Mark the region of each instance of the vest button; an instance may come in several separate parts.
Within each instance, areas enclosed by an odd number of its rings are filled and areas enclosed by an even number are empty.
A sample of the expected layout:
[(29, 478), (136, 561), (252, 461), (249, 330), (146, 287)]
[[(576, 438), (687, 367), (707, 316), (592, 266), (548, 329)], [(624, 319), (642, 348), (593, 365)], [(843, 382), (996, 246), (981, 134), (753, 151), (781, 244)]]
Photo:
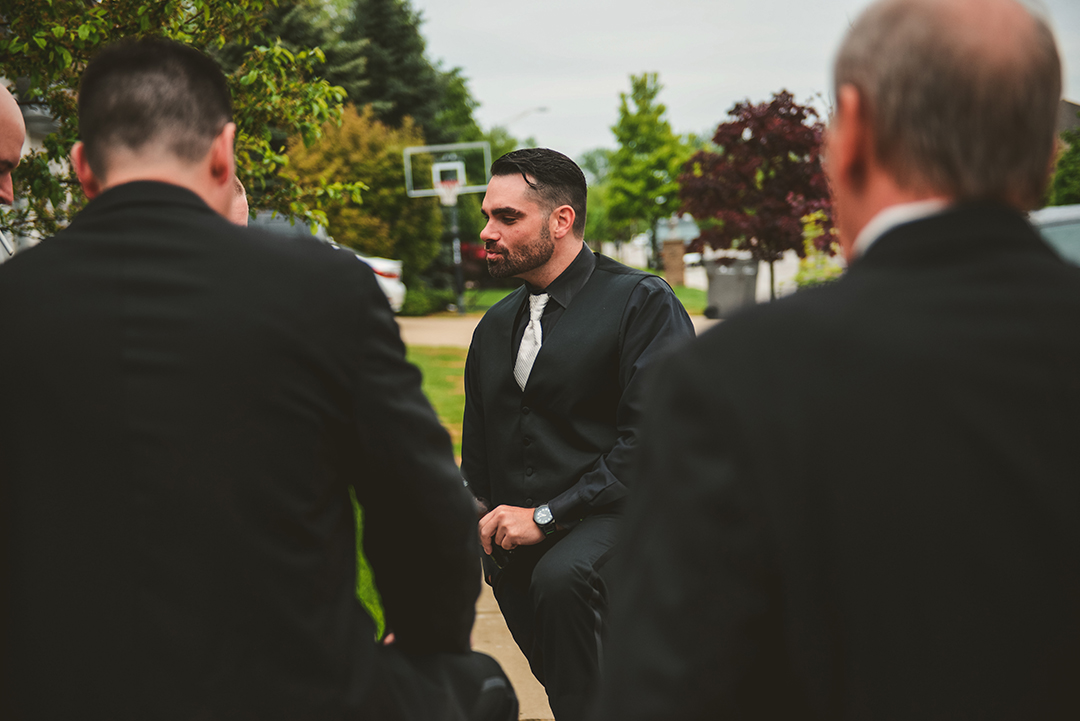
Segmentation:
[(531, 467), (527, 467), (525, 471), (525, 472), (527, 476), (531, 476), (533, 473), (533, 468)]
[(525, 502), (527, 507), (532, 507), (534, 504), (534, 500), (531, 498), (527, 498)]
[(531, 439), (528, 437), (524, 437), (523, 440), (523, 445), (528, 446), (531, 444)]
[(522, 409), (522, 413), (523, 415), (527, 415), (530, 413), (530, 409), (527, 407), (523, 407)]

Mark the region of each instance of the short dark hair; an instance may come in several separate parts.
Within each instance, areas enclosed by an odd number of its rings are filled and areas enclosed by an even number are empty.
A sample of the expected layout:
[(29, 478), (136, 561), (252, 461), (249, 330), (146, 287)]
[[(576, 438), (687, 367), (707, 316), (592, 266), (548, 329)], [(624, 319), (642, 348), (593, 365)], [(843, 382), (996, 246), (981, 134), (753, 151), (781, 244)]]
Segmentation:
[(561, 205), (569, 205), (575, 212), (573, 231), (576, 236), (583, 237), (586, 219), (587, 197), (587, 184), (585, 176), (577, 164), (564, 154), (545, 148), (529, 148), (516, 150), (506, 154), (495, 161), (491, 167), (491, 176), (502, 176), (520, 174), (548, 212)]
[(854, 22), (838, 53), (834, 71), (836, 91), (844, 84), (853, 84), (866, 102), (879, 159), (907, 188), (923, 182), (960, 200), (994, 200), (1034, 207), (1040, 203), (1055, 145), (1057, 113), (1061, 90), (1061, 66), (1052, 31), (1044, 18), (1022, 2), (1030, 18), (1030, 27), (1016, 27), (1014, 37), (993, 40), (1012, 43), (1015, 54), (1003, 59), (986, 57), (985, 46), (973, 41), (951, 18), (941, 16), (946, 11), (938, 0), (885, 0), (872, 5)]
[(231, 97), (223, 73), (213, 60), (193, 48), (165, 38), (147, 37), (122, 40), (103, 49), (90, 61), (81, 79), (78, 98), (80, 135), (91, 170), (101, 177), (106, 173), (109, 150), (120, 146), (136, 152), (149, 144), (162, 144), (180, 159), (193, 162), (205, 157), (213, 140), (232, 117)]

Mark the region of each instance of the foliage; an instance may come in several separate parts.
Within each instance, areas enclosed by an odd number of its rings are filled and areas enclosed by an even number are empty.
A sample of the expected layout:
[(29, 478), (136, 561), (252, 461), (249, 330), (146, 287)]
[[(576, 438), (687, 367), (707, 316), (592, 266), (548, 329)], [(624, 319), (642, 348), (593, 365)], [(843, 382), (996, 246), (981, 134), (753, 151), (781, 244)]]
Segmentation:
[[(827, 217), (824, 212), (819, 210), (803, 218), (803, 242), (804, 254), (799, 263), (799, 268), (795, 277), (795, 283), (799, 289), (821, 285), (839, 278), (845, 270), (835, 258), (839, 249), (835, 228), (828, 227)], [(820, 249), (827, 244), (828, 251)]]
[(1080, 128), (1062, 133), (1062, 139), (1065, 144), (1064, 150), (1058, 156), (1053, 177), (1050, 184), (1048, 205), (1064, 205), (1080, 203)]
[(431, 143), (461, 142), (475, 141), (483, 138), (483, 134), (473, 115), (479, 104), (472, 96), (461, 68), (454, 68), (448, 71), (443, 71), (439, 68), (441, 89), (438, 106), (431, 128), (425, 133)]
[(424, 316), (443, 311), (450, 305), (456, 303), (457, 295), (453, 288), (446, 285), (434, 288), (426, 279), (422, 278), (409, 283), (405, 302), (398, 315), (405, 316)]
[[(665, 118), (666, 107), (656, 100), (662, 88), (656, 72), (630, 76), (631, 93), (620, 93), (619, 119), (612, 129), (619, 147), (610, 157), (607, 215), (614, 227), (626, 235), (646, 229), (654, 229), (659, 220), (674, 213), (679, 207), (677, 174), (688, 152)], [(653, 266), (658, 256), (658, 241), (654, 230), (652, 248)]]
[(599, 251), (603, 242), (611, 240), (618, 242), (620, 240), (618, 232), (611, 220), (609, 211), (611, 200), (611, 192), (610, 185), (605, 182), (594, 186), (590, 186), (588, 191), (585, 235), (585, 239), (593, 249)]
[[(831, 227), (829, 192), (820, 159), (823, 128), (813, 107), (796, 104), (791, 93), (780, 91), (769, 102), (754, 105), (748, 101), (737, 103), (729, 112), (730, 120), (719, 125), (713, 138), (717, 150), (696, 152), (685, 165), (679, 180), (683, 211), (691, 213), (702, 227), (701, 235), (691, 248), (698, 251), (706, 244), (718, 249), (735, 248), (749, 250), (754, 259), (769, 262), (770, 266), (790, 249), (803, 256), (802, 217), (818, 211), (824, 213), (822, 222), (826, 228)], [(775, 298), (775, 277), (770, 281), (771, 295)]]
[(333, 85), (341, 87), (348, 95), (350, 90), (365, 83), (365, 61), (361, 54), (365, 42), (361, 40), (349, 41), (342, 37), (340, 28), (336, 26), (323, 0), (277, 0), (282, 4), (264, 9), (262, 24), (245, 44), (233, 41), (215, 53), (215, 57), (224, 68), (231, 72), (255, 46), (271, 46), (278, 42), (290, 52), (296, 53), (319, 47), (326, 61), (318, 67), (318, 75)]
[(420, 32), (421, 16), (406, 0), (355, 0), (350, 18), (341, 34), (346, 41), (363, 40), (361, 55), (365, 63), (365, 83), (348, 89), (350, 99), (357, 107), (370, 104), (379, 120), (392, 127), (398, 127), (408, 115), (421, 127), (428, 143), (454, 142), (457, 138), (448, 136), (437, 123), (437, 116), (443, 111), (443, 121), (450, 120), (459, 125), (464, 115), (471, 116), (471, 108), (452, 110), (445, 107), (444, 98), (449, 94), (460, 102), (462, 92), (468, 95), (459, 71), (455, 69), (447, 79), (425, 56), (425, 42)]
[(382, 605), (382, 601), (374, 577), (374, 573), (363, 551), (364, 510), (357, 500), (354, 489), (350, 487), (349, 492), (353, 508), (356, 532), (357, 575), (356, 594), (357, 598), (374, 622), (376, 627), (376, 637), (380, 639), (384, 636), (386, 630), (385, 615)]
[(327, 229), (336, 241), (369, 255), (398, 258), (403, 261), (403, 278), (413, 294), (410, 282), (426, 269), (438, 252), (441, 233), (441, 212), (436, 198), (410, 198), (406, 195), (402, 154), (405, 147), (424, 143), (419, 130), (408, 117), (399, 128), (390, 128), (377, 120), (370, 105), (358, 111), (350, 105), (343, 113), (340, 125), (327, 124), (319, 141), (309, 147), (295, 139), (289, 144), (290, 165), (284, 175), (305, 183), (314, 183), (325, 177), (340, 177), (362, 182), (367, 187), (361, 204), (347, 199), (326, 205)]
[(598, 251), (602, 243), (609, 240), (617, 240), (618, 235), (609, 217), (610, 194), (610, 186), (608, 182), (612, 157), (615, 151), (605, 148), (596, 148), (582, 154), (577, 160), (586, 178), (588, 185), (588, 192), (585, 239)]
[[(65, 161), (68, 151), (77, 138), (76, 92), (81, 72), (101, 45), (129, 36), (163, 35), (215, 53), (229, 41), (247, 43), (258, 29), (265, 11), (278, 0), (111, 0), (105, 4), (76, 0), (6, 0), (0, 15), (0, 56), (5, 59), (4, 74), (17, 79), (20, 100), (46, 106), (60, 126), (44, 140), (44, 150), (29, 153), (15, 174), (16, 195), (27, 203), (4, 214), (0, 223), (20, 235), (48, 236), (67, 223), (84, 203), (76, 178)], [(324, 222), (323, 204), (346, 197), (358, 198), (362, 185), (321, 179), (308, 185), (291, 182), (269, 183), (286, 159), (271, 140), (274, 127), (312, 143), (325, 122), (338, 119), (344, 91), (315, 76), (324, 56), (319, 49), (291, 51), (279, 44), (253, 47), (228, 76), (238, 131), (236, 143), (238, 174), (248, 187), (252, 205)]]

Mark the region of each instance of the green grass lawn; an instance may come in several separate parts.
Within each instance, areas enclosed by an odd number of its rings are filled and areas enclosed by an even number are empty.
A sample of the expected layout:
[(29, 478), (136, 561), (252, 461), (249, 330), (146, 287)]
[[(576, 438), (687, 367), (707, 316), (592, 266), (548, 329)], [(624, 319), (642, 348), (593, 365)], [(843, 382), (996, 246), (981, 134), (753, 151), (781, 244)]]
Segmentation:
[(407, 359), (421, 370), (423, 375), (422, 388), (435, 409), (440, 421), (450, 434), (454, 445), (455, 456), (460, 457), (462, 420), (465, 399), (464, 386), (464, 366), (467, 352), (465, 348), (412, 346), (407, 349)]
[[(408, 349), (407, 359), (421, 370), (423, 377), (422, 388), (434, 407), (441, 423), (445, 426), (453, 439), (455, 456), (460, 457), (462, 417), (464, 405), (464, 366), (467, 350), (458, 348), (412, 346)], [(385, 630), (385, 622), (381, 601), (372, 571), (363, 553), (361, 540), (363, 525), (363, 512), (353, 496), (353, 500), (358, 532), (357, 539), (357, 597), (376, 623), (378, 635), (382, 636)]]

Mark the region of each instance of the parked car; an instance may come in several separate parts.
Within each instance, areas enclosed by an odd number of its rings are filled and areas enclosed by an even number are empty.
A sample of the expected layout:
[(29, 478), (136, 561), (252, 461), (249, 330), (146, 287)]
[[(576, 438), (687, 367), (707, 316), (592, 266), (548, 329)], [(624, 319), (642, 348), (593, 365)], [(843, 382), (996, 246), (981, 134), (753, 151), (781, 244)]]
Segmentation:
[(1057, 251), (1064, 259), (1080, 266), (1080, 204), (1044, 208), (1030, 213), (1030, 219), (1033, 225), (1037, 228), (1049, 245)]
[(351, 253), (371, 268), (380, 287), (394, 312), (400, 312), (405, 300), (406, 288), (401, 279), (402, 273), (402, 261), (378, 257), (367, 256), (345, 246), (338, 245), (320, 225), (313, 234), (307, 223), (300, 221), (293, 223), (285, 216), (264, 210), (258, 211), (255, 217), (248, 222), (252, 226), (257, 226), (278, 234), (289, 236), (313, 237), (338, 249)]

